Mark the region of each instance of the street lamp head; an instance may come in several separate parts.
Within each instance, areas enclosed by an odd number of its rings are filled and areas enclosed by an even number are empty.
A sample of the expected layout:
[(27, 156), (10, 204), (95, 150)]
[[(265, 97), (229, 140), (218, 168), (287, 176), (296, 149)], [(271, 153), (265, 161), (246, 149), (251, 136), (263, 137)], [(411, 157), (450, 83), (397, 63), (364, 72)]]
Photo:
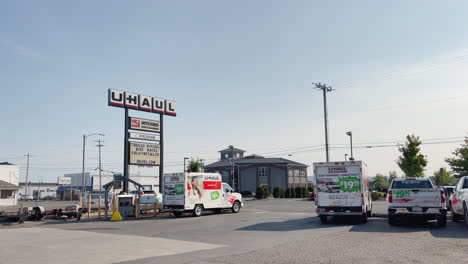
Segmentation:
[(352, 134), (351, 130), (350, 132), (349, 130), (347, 133), (346, 131), (346, 135), (351, 136)]
[(99, 136), (104, 136), (106, 135), (102, 133), (98, 133)]

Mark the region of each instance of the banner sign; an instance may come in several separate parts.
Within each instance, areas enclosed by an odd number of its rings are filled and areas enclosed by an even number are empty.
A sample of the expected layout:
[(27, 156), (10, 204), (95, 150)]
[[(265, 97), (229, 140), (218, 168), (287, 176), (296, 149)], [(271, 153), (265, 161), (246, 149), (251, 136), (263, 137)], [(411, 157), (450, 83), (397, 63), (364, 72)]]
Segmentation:
[(176, 116), (176, 102), (169, 100), (161, 99), (153, 97), (141, 95), (134, 93), (126, 92), (113, 89), (108, 89), (108, 105), (110, 106), (126, 108), (143, 111), (159, 113), (172, 116)]
[(159, 135), (149, 134), (140, 133), (130, 132), (129, 134), (129, 138), (132, 139), (146, 140), (151, 141), (160, 141), (160, 137)]
[(145, 131), (160, 133), (160, 122), (155, 120), (141, 119), (142, 118), (129, 117), (130, 124), (129, 128), (134, 130), (138, 130)]
[(155, 166), (160, 165), (160, 145), (158, 144), (147, 143), (135, 142), (129, 142), (130, 148), (129, 147), (130, 152), (130, 156), (129, 165), (142, 165)]

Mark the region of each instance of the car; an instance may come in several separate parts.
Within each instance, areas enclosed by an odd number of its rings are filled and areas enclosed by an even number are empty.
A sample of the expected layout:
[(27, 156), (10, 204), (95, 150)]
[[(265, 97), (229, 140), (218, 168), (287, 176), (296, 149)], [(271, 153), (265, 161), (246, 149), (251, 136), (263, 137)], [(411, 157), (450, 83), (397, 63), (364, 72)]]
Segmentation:
[(454, 191), (455, 187), (456, 186), (441, 186), (445, 192), (447, 207), (448, 210), (451, 210), (450, 205), (450, 198)]
[(83, 208), (88, 208), (88, 197), (91, 196), (90, 206), (91, 210), (95, 210), (99, 209), (99, 197), (101, 197), (101, 202), (100, 209), (105, 209), (105, 208), (109, 209), (112, 201), (113, 196), (112, 193), (108, 193), (108, 198), (107, 205), (105, 205), (105, 196), (103, 192), (92, 192), (94, 193), (89, 193), (84, 196), (83, 199)]
[(23, 195), (25, 194), (21, 195), (20, 200), (26, 201), (29, 200), (33, 200), (33, 196), (31, 195)]
[(460, 178), (460, 179), (454, 190), (454, 192), (450, 198), (450, 205), (452, 216), (452, 221), (464, 220), (465, 225), (468, 229), (468, 176), (464, 176)]

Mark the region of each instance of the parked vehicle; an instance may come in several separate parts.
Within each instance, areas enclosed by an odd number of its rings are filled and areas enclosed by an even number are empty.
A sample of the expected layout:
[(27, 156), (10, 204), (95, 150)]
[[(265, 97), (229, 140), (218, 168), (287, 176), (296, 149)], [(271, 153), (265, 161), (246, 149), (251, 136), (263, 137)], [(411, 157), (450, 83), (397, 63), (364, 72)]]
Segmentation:
[[(144, 213), (144, 212), (155, 209), (155, 203), (156, 205), (156, 209), (161, 209), (161, 199), (158, 199), (159, 195), (155, 191), (151, 190), (144, 190), (140, 192), (139, 202), (139, 206), (140, 212)], [(138, 195), (138, 191), (131, 191), (130, 194), (132, 194), (136, 196)]]
[(79, 205), (70, 205), (72, 206), (68, 206), (62, 209), (55, 209), (50, 212), (51, 215), (54, 215), (58, 217), (66, 216), (68, 218), (75, 218), (80, 221), (82, 214), (88, 212), (82, 208), (79, 207)]
[(322, 223), (326, 223), (329, 216), (360, 216), (363, 223), (367, 222), (368, 217), (372, 216), (372, 202), (369, 190), (369, 180), (367, 174), (367, 165), (361, 161), (347, 161), (345, 162), (336, 162), (314, 163), (315, 187), (315, 197), (316, 211)]
[(31, 195), (23, 195), (25, 194), (21, 195), (20, 200), (26, 201), (29, 200), (33, 200), (33, 196)]
[(392, 181), (387, 197), (388, 213), (388, 221), (390, 225), (395, 225), (399, 217), (404, 216), (418, 216), (422, 217), (426, 220), (437, 220), (438, 226), (446, 226), (447, 215), (446, 197), (443, 189), (435, 187), (428, 178), (397, 178)]
[(457, 221), (463, 219), (466, 227), (468, 228), (468, 176), (463, 176), (465, 177), (461, 177), (450, 199), (450, 205), (453, 221)]
[(95, 210), (99, 209), (99, 197), (101, 197), (101, 203), (100, 207), (103, 211), (106, 207), (105, 206), (109, 209), (112, 202), (112, 197), (113, 197), (112, 193), (109, 193), (108, 196), (107, 206), (105, 203), (105, 199), (104, 192), (93, 192), (91, 193), (87, 193), (83, 198), (83, 207), (86, 208), (88, 207), (88, 200), (89, 194), (91, 197), (91, 210)]
[(226, 183), (222, 183), (220, 174), (216, 173), (178, 173), (164, 175), (164, 183), (163, 210), (166, 212), (172, 212), (176, 217), (180, 217), (185, 212), (191, 212), (194, 216), (198, 217), (202, 215), (204, 210), (214, 210), (220, 213), (225, 209), (229, 209), (234, 213), (238, 213), (243, 205), (241, 194), (234, 192), (232, 188)]
[(450, 198), (453, 193), (454, 193), (455, 187), (456, 186), (442, 186), (441, 189), (442, 187), (445, 193), (447, 208), (447, 210), (451, 210), (450, 203)]

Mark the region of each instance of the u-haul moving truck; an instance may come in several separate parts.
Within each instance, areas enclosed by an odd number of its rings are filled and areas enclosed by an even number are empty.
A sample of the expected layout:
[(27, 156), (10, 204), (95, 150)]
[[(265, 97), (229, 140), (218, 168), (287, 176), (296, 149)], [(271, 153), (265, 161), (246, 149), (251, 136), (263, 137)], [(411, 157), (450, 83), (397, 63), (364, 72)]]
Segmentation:
[(369, 179), (367, 175), (367, 165), (361, 161), (346, 161), (344, 162), (336, 162), (314, 163), (314, 168), (316, 195), (315, 203), (317, 213), (322, 223), (327, 223), (327, 216), (349, 216), (347, 215), (361, 216), (362, 222), (367, 222), (367, 218), (372, 215), (372, 202), (369, 190)]
[(214, 210), (221, 213), (224, 209), (230, 209), (233, 213), (237, 213), (243, 205), (242, 200), (242, 195), (233, 191), (233, 189), (226, 183), (222, 183), (222, 176), (217, 173), (177, 173), (175, 174), (168, 174), (164, 175), (164, 179), (163, 186), (164, 190), (163, 201), (163, 212), (172, 212), (176, 217), (180, 217), (185, 212), (191, 212), (195, 216), (201, 216), (204, 210)]

